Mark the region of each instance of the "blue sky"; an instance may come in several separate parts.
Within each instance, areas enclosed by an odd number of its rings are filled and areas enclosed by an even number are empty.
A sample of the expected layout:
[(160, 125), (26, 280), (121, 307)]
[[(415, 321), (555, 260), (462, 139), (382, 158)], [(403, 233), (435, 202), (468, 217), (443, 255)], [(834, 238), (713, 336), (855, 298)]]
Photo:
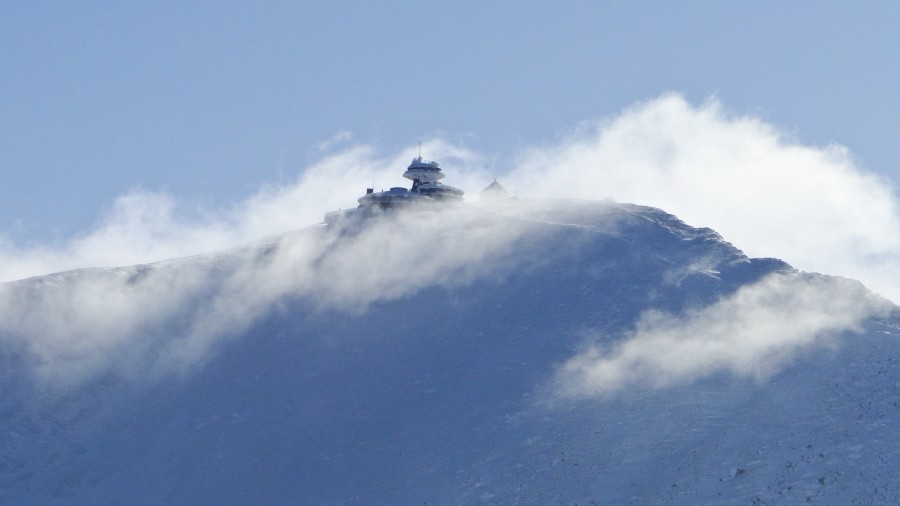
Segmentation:
[(894, 62), (900, 48), (900, 4), (881, 2), (567, 2), (551, 5), (545, 2), (364, 3), (360, 2), (164, 2), (6, 2), (0, 5), (0, 118), (0, 186), (0, 233), (8, 250), (56, 248), (95, 230), (120, 208), (117, 199), (138, 190), (162, 193), (188, 213), (236, 207), (265, 188), (291, 182), (334, 150), (331, 139), (340, 147), (366, 145), (369, 157), (392, 156), (424, 139), (439, 139), (474, 152), (490, 173), (503, 177), (507, 160), (518, 160), (531, 148), (559, 143), (586, 122), (607, 121), (629, 108), (673, 91), (697, 106), (715, 97), (725, 114), (758, 118), (803, 145), (824, 146), (835, 143), (846, 146), (858, 169), (898, 180), (897, 145), (900, 134), (900, 70)]

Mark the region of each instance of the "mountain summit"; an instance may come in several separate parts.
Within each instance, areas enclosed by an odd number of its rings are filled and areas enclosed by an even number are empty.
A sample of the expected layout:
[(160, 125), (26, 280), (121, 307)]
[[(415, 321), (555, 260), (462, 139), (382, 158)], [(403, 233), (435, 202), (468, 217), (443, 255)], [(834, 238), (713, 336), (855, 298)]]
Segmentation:
[(894, 504), (900, 501), (900, 379), (897, 308), (853, 280), (799, 272), (777, 259), (750, 259), (711, 229), (693, 228), (659, 209), (609, 202), (500, 200), (469, 206), (415, 208), (313, 227), (221, 254), (115, 269), (86, 269), (8, 283), (0, 287), (0, 349), (4, 395), (0, 405), (0, 502), (11, 504), (763, 504)]

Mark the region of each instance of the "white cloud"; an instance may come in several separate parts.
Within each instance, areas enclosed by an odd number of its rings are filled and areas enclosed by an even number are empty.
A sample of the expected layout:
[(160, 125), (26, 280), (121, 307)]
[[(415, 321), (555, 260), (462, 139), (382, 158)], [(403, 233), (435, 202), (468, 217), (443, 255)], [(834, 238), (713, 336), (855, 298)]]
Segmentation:
[(557, 393), (568, 397), (610, 396), (630, 387), (660, 388), (689, 383), (713, 374), (727, 372), (739, 377), (748, 377), (761, 380), (777, 372), (799, 354), (824, 344), (833, 344), (832, 338), (843, 332), (858, 330), (862, 319), (886, 312), (891, 306), (887, 301), (870, 295), (863, 286), (852, 280), (814, 275), (772, 274), (756, 284), (743, 287), (733, 294), (707, 307), (680, 315), (648, 312), (642, 315), (632, 332), (619, 341), (594, 344), (568, 361), (558, 370)]
[(712, 227), (752, 257), (778, 257), (803, 270), (846, 276), (861, 280), (881, 294), (900, 301), (900, 252), (900, 208), (891, 183), (858, 166), (845, 148), (804, 146), (758, 118), (731, 115), (715, 100), (694, 107), (678, 95), (672, 94), (635, 106), (608, 121), (585, 125), (576, 133), (554, 145), (527, 150), (503, 183), (530, 196), (606, 198), (664, 208), (692, 225)]
[(190, 371), (210, 357), (216, 345), (239, 334), (287, 297), (302, 298), (315, 306), (352, 312), (363, 310), (373, 302), (398, 298), (430, 286), (454, 286), (497, 273), (514, 264), (507, 256), (529, 222), (488, 219), (479, 209), (462, 207), (438, 211), (425, 209), (367, 221), (365, 227), (312, 227), (224, 254), (143, 266), (75, 271), (0, 285), (0, 343), (5, 350), (14, 350), (29, 363), (36, 376), (48, 384), (69, 387), (108, 371), (137, 378), (158, 377)]
[[(583, 125), (578, 132), (553, 144), (520, 152), (501, 183), (525, 196), (598, 199), (606, 197), (664, 208), (695, 226), (710, 226), (751, 256), (777, 256), (802, 269), (857, 278), (886, 296), (899, 300), (900, 222), (896, 197), (889, 183), (857, 166), (844, 148), (803, 146), (757, 118), (730, 115), (715, 100), (694, 107), (677, 95), (667, 95), (633, 107), (604, 122)], [(12, 284), (0, 288), (0, 312), (6, 345), (29, 355), (42, 376), (61, 382), (105, 370), (172, 372), (202, 361), (216, 342), (246, 326), (286, 294), (313, 294), (320, 304), (354, 310), (380, 299), (406, 295), (433, 283), (463, 282), (486, 272), (504, 256), (523, 229), (496, 229), (463, 212), (444, 224), (440, 235), (418, 220), (391, 219), (361, 233), (322, 256), (334, 237), (309, 239), (314, 230), (283, 237), (271, 252), (238, 264), (214, 256), (198, 262), (190, 273), (174, 265), (161, 269), (126, 268), (95, 272), (89, 276), (59, 275), (43, 279), (44, 284), (60, 283), (56, 289), (36, 290), (24, 299)], [(407, 183), (400, 174), (418, 149), (412, 146), (390, 156), (379, 156), (371, 146), (352, 144), (315, 162), (290, 184), (265, 186), (247, 200), (224, 209), (193, 208), (158, 192), (136, 191), (120, 197), (94, 229), (60, 246), (22, 247), (0, 240), (0, 279), (7, 280), (83, 267), (132, 265), (222, 250), (320, 222), (325, 211), (353, 207), (366, 186), (375, 183), (376, 190)], [(767, 372), (832, 330), (851, 327), (861, 313), (857, 306), (842, 307), (807, 294), (799, 314), (794, 338), (767, 331), (784, 316), (773, 308), (758, 309), (759, 335), (748, 341), (719, 343), (704, 349), (711, 358), (687, 372), (670, 371), (667, 381), (684, 381), (718, 368), (753, 376)], [(662, 346), (693, 342), (676, 330), (709, 336), (727, 325), (726, 316), (739, 326), (749, 305), (728, 300), (693, 316), (643, 320), (630, 344), (612, 355), (597, 348), (568, 364), (585, 378), (614, 377), (614, 384), (643, 383), (642, 373), (653, 360), (641, 352), (641, 344), (656, 339)], [(481, 155), (439, 139), (423, 142), (422, 151), (447, 167), (448, 183), (466, 190), (472, 201), (495, 173)], [(353, 141), (343, 132), (321, 147), (330, 151)], [(759, 359), (741, 363), (724, 349), (746, 352)], [(843, 320), (827, 320), (815, 304), (836, 311)]]
[[(391, 156), (378, 157), (370, 146), (355, 145), (328, 155), (305, 170), (292, 184), (265, 186), (248, 199), (227, 209), (212, 210), (186, 207), (167, 194), (137, 190), (118, 198), (93, 230), (58, 247), (44, 246), (23, 248), (0, 240), (0, 279), (10, 280), (87, 267), (106, 267), (110, 269), (63, 273), (0, 285), (0, 340), (4, 349), (26, 356), (36, 374), (48, 383), (67, 386), (109, 371), (140, 377), (186, 371), (206, 359), (216, 344), (239, 333), (286, 295), (308, 297), (323, 306), (359, 310), (374, 301), (401, 296), (429, 284), (458, 282), (490, 267), (490, 259), (514, 238), (515, 227), (496, 231), (469, 213), (449, 213), (442, 218), (442, 233), (436, 234), (431, 224), (411, 216), (383, 220), (347, 238), (323, 260), (323, 250), (333, 244), (337, 231), (314, 227), (286, 235), (282, 234), (321, 222), (325, 211), (355, 207), (357, 200), (373, 182), (377, 188), (409, 184), (401, 174), (419, 148), (413, 146)], [(466, 187), (467, 181), (480, 180), (480, 159), (472, 152), (437, 139), (423, 141), (421, 151), (451, 167), (452, 184)], [(147, 268), (139, 265), (166, 259), (218, 252), (262, 240), (270, 244), (196, 259), (188, 263), (168, 262)], [(349, 142), (347, 135), (338, 135), (336, 142)]]
[[(900, 208), (891, 183), (858, 166), (844, 147), (802, 145), (758, 118), (730, 114), (715, 99), (694, 107), (677, 94), (670, 94), (636, 105), (605, 121), (583, 124), (577, 132), (552, 144), (526, 149), (511, 159), (494, 162), (498, 167), (485, 167), (488, 158), (440, 139), (426, 140), (421, 150), (447, 167), (448, 183), (467, 190), (470, 201), (498, 172), (505, 187), (524, 196), (598, 199), (606, 197), (663, 208), (695, 226), (710, 226), (751, 256), (777, 256), (804, 270), (858, 278), (884, 296), (900, 301), (900, 288), (892, 281), (900, 278)], [(20, 247), (0, 239), (0, 281), (82, 267), (127, 265), (219, 250), (318, 222), (326, 210), (354, 207), (365, 187), (374, 183), (377, 189), (409, 183), (399, 176), (418, 148), (411, 146), (391, 156), (379, 156), (371, 146), (351, 144), (306, 168), (291, 184), (265, 186), (247, 200), (226, 209), (197, 209), (156, 192), (136, 191), (118, 199), (95, 229), (61, 246)], [(353, 141), (350, 134), (343, 131), (322, 146), (326, 151)]]
[[(326, 211), (355, 207), (357, 198), (364, 194), (366, 186), (376, 184), (378, 189), (410, 183), (400, 176), (418, 148), (410, 147), (390, 156), (378, 157), (371, 146), (353, 145), (344, 150), (327, 156), (309, 167), (292, 183), (283, 185), (267, 185), (246, 200), (224, 209), (195, 208), (179, 203), (165, 193), (135, 190), (117, 199), (94, 229), (59, 246), (20, 247), (0, 237), (0, 282), (83, 267), (107, 267), (138, 264), (191, 255), (218, 251), (320, 222)], [(485, 179), (478, 176), (480, 160), (476, 154), (438, 139), (431, 139), (422, 144), (422, 151), (453, 167), (454, 185)], [(347, 141), (346, 135), (338, 134), (338, 141)]]

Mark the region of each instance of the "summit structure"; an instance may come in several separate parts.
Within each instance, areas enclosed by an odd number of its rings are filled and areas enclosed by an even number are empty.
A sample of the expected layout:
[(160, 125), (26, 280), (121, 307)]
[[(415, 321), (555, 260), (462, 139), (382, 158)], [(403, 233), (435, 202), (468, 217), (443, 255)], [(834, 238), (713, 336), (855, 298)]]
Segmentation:
[(418, 202), (439, 201), (460, 201), (465, 193), (459, 189), (439, 182), (445, 177), (437, 161), (424, 161), (420, 155), (412, 160), (412, 161), (402, 176), (413, 181), (412, 187), (408, 189), (401, 187), (393, 187), (386, 191), (374, 192), (374, 188), (368, 188), (366, 195), (358, 199), (359, 209), (363, 210), (375, 208), (386, 209), (402, 207)]

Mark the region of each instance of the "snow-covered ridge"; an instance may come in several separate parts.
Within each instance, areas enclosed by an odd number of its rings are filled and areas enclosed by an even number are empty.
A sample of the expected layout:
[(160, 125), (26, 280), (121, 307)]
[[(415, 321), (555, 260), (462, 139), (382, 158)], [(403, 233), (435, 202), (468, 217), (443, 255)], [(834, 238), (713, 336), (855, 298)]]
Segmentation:
[(88, 269), (0, 285), (0, 354), (5, 395), (0, 403), (0, 502), (23, 504), (297, 504), (591, 504), (706, 504), (896, 502), (900, 441), (892, 428), (900, 424), (897, 334), (900, 325), (892, 306), (851, 280), (797, 272), (779, 260), (749, 258), (709, 229), (694, 228), (658, 209), (610, 202), (509, 200), (477, 205), (396, 213), (342, 226), (312, 227), (222, 254), (119, 269)]

